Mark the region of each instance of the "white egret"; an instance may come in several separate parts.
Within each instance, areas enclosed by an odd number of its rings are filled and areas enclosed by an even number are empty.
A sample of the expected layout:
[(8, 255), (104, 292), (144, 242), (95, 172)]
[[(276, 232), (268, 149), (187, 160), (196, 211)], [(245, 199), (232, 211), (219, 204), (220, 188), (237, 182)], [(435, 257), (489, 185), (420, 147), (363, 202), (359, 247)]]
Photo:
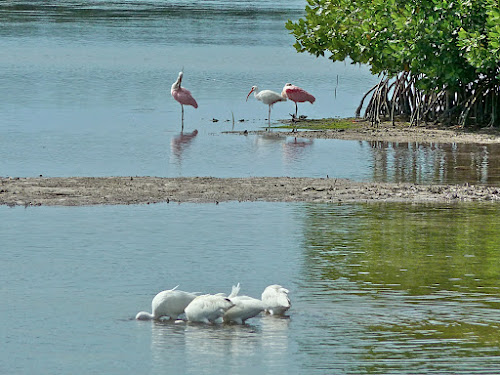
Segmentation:
[(252, 92), (253, 92), (256, 99), (262, 102), (267, 105), (268, 105), (269, 109), (268, 116), (268, 121), (270, 125), (271, 110), (272, 106), (276, 103), (282, 101), (286, 101), (287, 98), (273, 91), (269, 90), (265, 90), (259, 91), (258, 86), (252, 86), (251, 91), (247, 94), (247, 102), (249, 97)]
[(183, 313), (185, 308), (197, 297), (198, 293), (192, 293), (176, 290), (178, 286), (170, 290), (166, 290), (159, 293), (152, 299), (152, 313), (144, 311), (139, 312), (136, 316), (136, 320), (159, 320), (160, 318), (167, 317), (171, 319), (177, 319), (178, 316)]
[(215, 295), (207, 294), (198, 296), (192, 300), (192, 301), (184, 310), (188, 321), (192, 322), (209, 323), (221, 323), (225, 312), (234, 306), (234, 303), (226, 297), (222, 295)]
[(262, 294), (261, 298), (265, 306), (265, 311), (272, 315), (283, 315), (291, 306), (290, 300), (288, 296), (289, 290), (285, 289), (280, 285), (274, 284), (266, 287)]
[(233, 307), (226, 311), (223, 317), (224, 322), (232, 322), (238, 324), (244, 324), (247, 319), (251, 318), (256, 316), (265, 310), (265, 305), (261, 300), (247, 296), (238, 296), (240, 289), (240, 285), (238, 282), (237, 286), (233, 286), (232, 291), (228, 298), (234, 305)]

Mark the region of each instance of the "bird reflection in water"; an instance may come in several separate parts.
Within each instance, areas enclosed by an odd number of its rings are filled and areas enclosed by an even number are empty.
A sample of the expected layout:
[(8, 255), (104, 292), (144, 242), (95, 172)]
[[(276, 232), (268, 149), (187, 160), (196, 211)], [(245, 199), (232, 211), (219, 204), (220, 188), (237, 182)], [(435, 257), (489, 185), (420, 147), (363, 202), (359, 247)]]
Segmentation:
[(255, 139), (255, 143), (257, 147), (266, 146), (277, 142), (280, 143), (284, 142), (286, 140), (286, 136), (283, 135), (278, 132), (277, 133), (269, 132), (265, 132), (267, 133), (259, 134)]
[(175, 156), (177, 160), (181, 161), (183, 153), (193, 140), (198, 134), (198, 130), (195, 129), (193, 132), (187, 133), (182, 132), (176, 136), (171, 139), (171, 153)]
[(228, 373), (228, 368), (232, 368), (234, 373), (243, 372), (248, 373), (245, 369), (248, 364), (256, 358), (261, 358), (259, 362), (254, 364), (255, 373), (271, 373), (273, 368), (286, 368), (290, 358), (289, 347), (290, 338), (288, 326), (290, 322), (289, 318), (262, 315), (259, 319), (255, 319), (248, 323), (242, 325), (218, 324), (211, 325), (201, 324), (177, 323), (173, 321), (155, 322), (151, 324), (151, 348), (153, 373), (168, 368), (175, 373), (206, 373), (199, 369), (210, 369), (210, 373)]
[(298, 160), (300, 156), (304, 151), (307, 147), (312, 146), (314, 142), (313, 139), (297, 139), (296, 137), (291, 141), (284, 142), (282, 146), (284, 159), (288, 161), (294, 161)]

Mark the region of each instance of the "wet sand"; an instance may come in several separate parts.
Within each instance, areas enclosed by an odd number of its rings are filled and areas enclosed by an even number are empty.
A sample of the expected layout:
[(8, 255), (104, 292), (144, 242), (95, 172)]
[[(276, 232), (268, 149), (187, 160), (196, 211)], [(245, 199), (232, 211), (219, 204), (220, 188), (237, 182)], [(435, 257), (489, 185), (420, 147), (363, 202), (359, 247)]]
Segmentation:
[(457, 185), (423, 185), (392, 183), (364, 183), (351, 181), (346, 179), (324, 178), (290, 178), (286, 177), (230, 178), (195, 177), (185, 178), (131, 177), (114, 177), (92, 178), (83, 177), (61, 178), (0, 178), (0, 204), (12, 206), (18, 205), (29, 206), (47, 205), (52, 206), (110, 205), (125, 204), (145, 204), (169, 202), (215, 203), (233, 201), (302, 202), (331, 202), (335, 203), (362, 202), (412, 202), (417, 203), (434, 202), (500, 201), (500, 188), (483, 186)]
[[(405, 183), (387, 183), (357, 182), (345, 179), (327, 178), (300, 178), (278, 177), (228, 178), (199, 177), (181, 178), (137, 177), (86, 177), (34, 178), (2, 177), (0, 181), (0, 204), (12, 206), (37, 206), (41, 205), (60, 206), (143, 204), (166, 202), (218, 203), (232, 201), (302, 202), (412, 202), (416, 203), (437, 202), (500, 201), (500, 188), (477, 185), (420, 185)], [(304, 131), (294, 135), (301, 137), (328, 138), (397, 142), (485, 143), (500, 143), (500, 137), (496, 132), (488, 131), (476, 133), (468, 133), (460, 131), (417, 128), (404, 129), (376, 128), (339, 131)]]
[[(426, 127), (411, 127), (399, 125), (393, 127), (391, 123), (383, 123), (377, 127), (371, 127), (365, 123), (358, 128), (348, 129), (319, 130), (304, 130), (297, 133), (277, 131), (273, 134), (284, 136), (294, 136), (302, 138), (335, 139), (367, 141), (378, 141), (408, 143), (418, 142), (419, 143), (464, 143), (491, 144), (500, 143), (500, 133), (497, 129), (487, 128), (471, 131), (451, 127), (444, 129), (430, 126)], [(265, 134), (269, 135), (273, 132), (257, 131), (239, 132), (229, 132), (243, 135), (250, 134)], [(285, 124), (290, 124), (290, 121), (286, 121)]]

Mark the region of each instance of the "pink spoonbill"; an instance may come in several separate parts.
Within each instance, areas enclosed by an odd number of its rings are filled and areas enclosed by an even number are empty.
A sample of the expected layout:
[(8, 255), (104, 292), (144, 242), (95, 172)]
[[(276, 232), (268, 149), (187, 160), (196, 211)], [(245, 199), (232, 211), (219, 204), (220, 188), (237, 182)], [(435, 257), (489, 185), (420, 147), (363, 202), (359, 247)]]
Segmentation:
[(297, 118), (297, 114), (298, 110), (297, 103), (300, 102), (304, 102), (309, 101), (312, 105), (315, 101), (315, 97), (303, 89), (290, 83), (286, 83), (282, 91), (282, 96), (294, 102), (296, 107), (295, 118)]
[(173, 98), (181, 104), (182, 112), (182, 122), (184, 119), (184, 105), (190, 105), (197, 109), (198, 105), (196, 101), (189, 90), (185, 88), (181, 87), (181, 84), (183, 76), (183, 72), (181, 71), (178, 76), (177, 80), (172, 84), (171, 90), (171, 94)]
[(269, 106), (268, 120), (270, 124), (271, 111), (271, 107), (276, 103), (282, 101), (286, 101), (287, 98), (273, 91), (269, 90), (265, 90), (259, 91), (258, 86), (253, 86), (247, 96), (247, 102), (251, 93), (253, 92), (256, 99), (260, 101)]

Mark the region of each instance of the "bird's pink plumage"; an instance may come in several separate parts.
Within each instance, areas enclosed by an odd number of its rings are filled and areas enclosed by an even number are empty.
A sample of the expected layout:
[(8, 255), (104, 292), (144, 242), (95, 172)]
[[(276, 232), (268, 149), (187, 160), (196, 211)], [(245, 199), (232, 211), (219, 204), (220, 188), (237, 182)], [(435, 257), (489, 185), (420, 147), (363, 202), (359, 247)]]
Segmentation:
[(176, 90), (172, 90), (172, 95), (176, 101), (183, 105), (190, 105), (197, 109), (198, 105), (196, 101), (191, 94), (190, 91), (182, 87)]
[(297, 102), (304, 102), (309, 101), (310, 103), (314, 103), (315, 99), (315, 97), (303, 89), (299, 87), (292, 85), (288, 86), (286, 86), (283, 91), (285, 91), (286, 96), (292, 101)]

